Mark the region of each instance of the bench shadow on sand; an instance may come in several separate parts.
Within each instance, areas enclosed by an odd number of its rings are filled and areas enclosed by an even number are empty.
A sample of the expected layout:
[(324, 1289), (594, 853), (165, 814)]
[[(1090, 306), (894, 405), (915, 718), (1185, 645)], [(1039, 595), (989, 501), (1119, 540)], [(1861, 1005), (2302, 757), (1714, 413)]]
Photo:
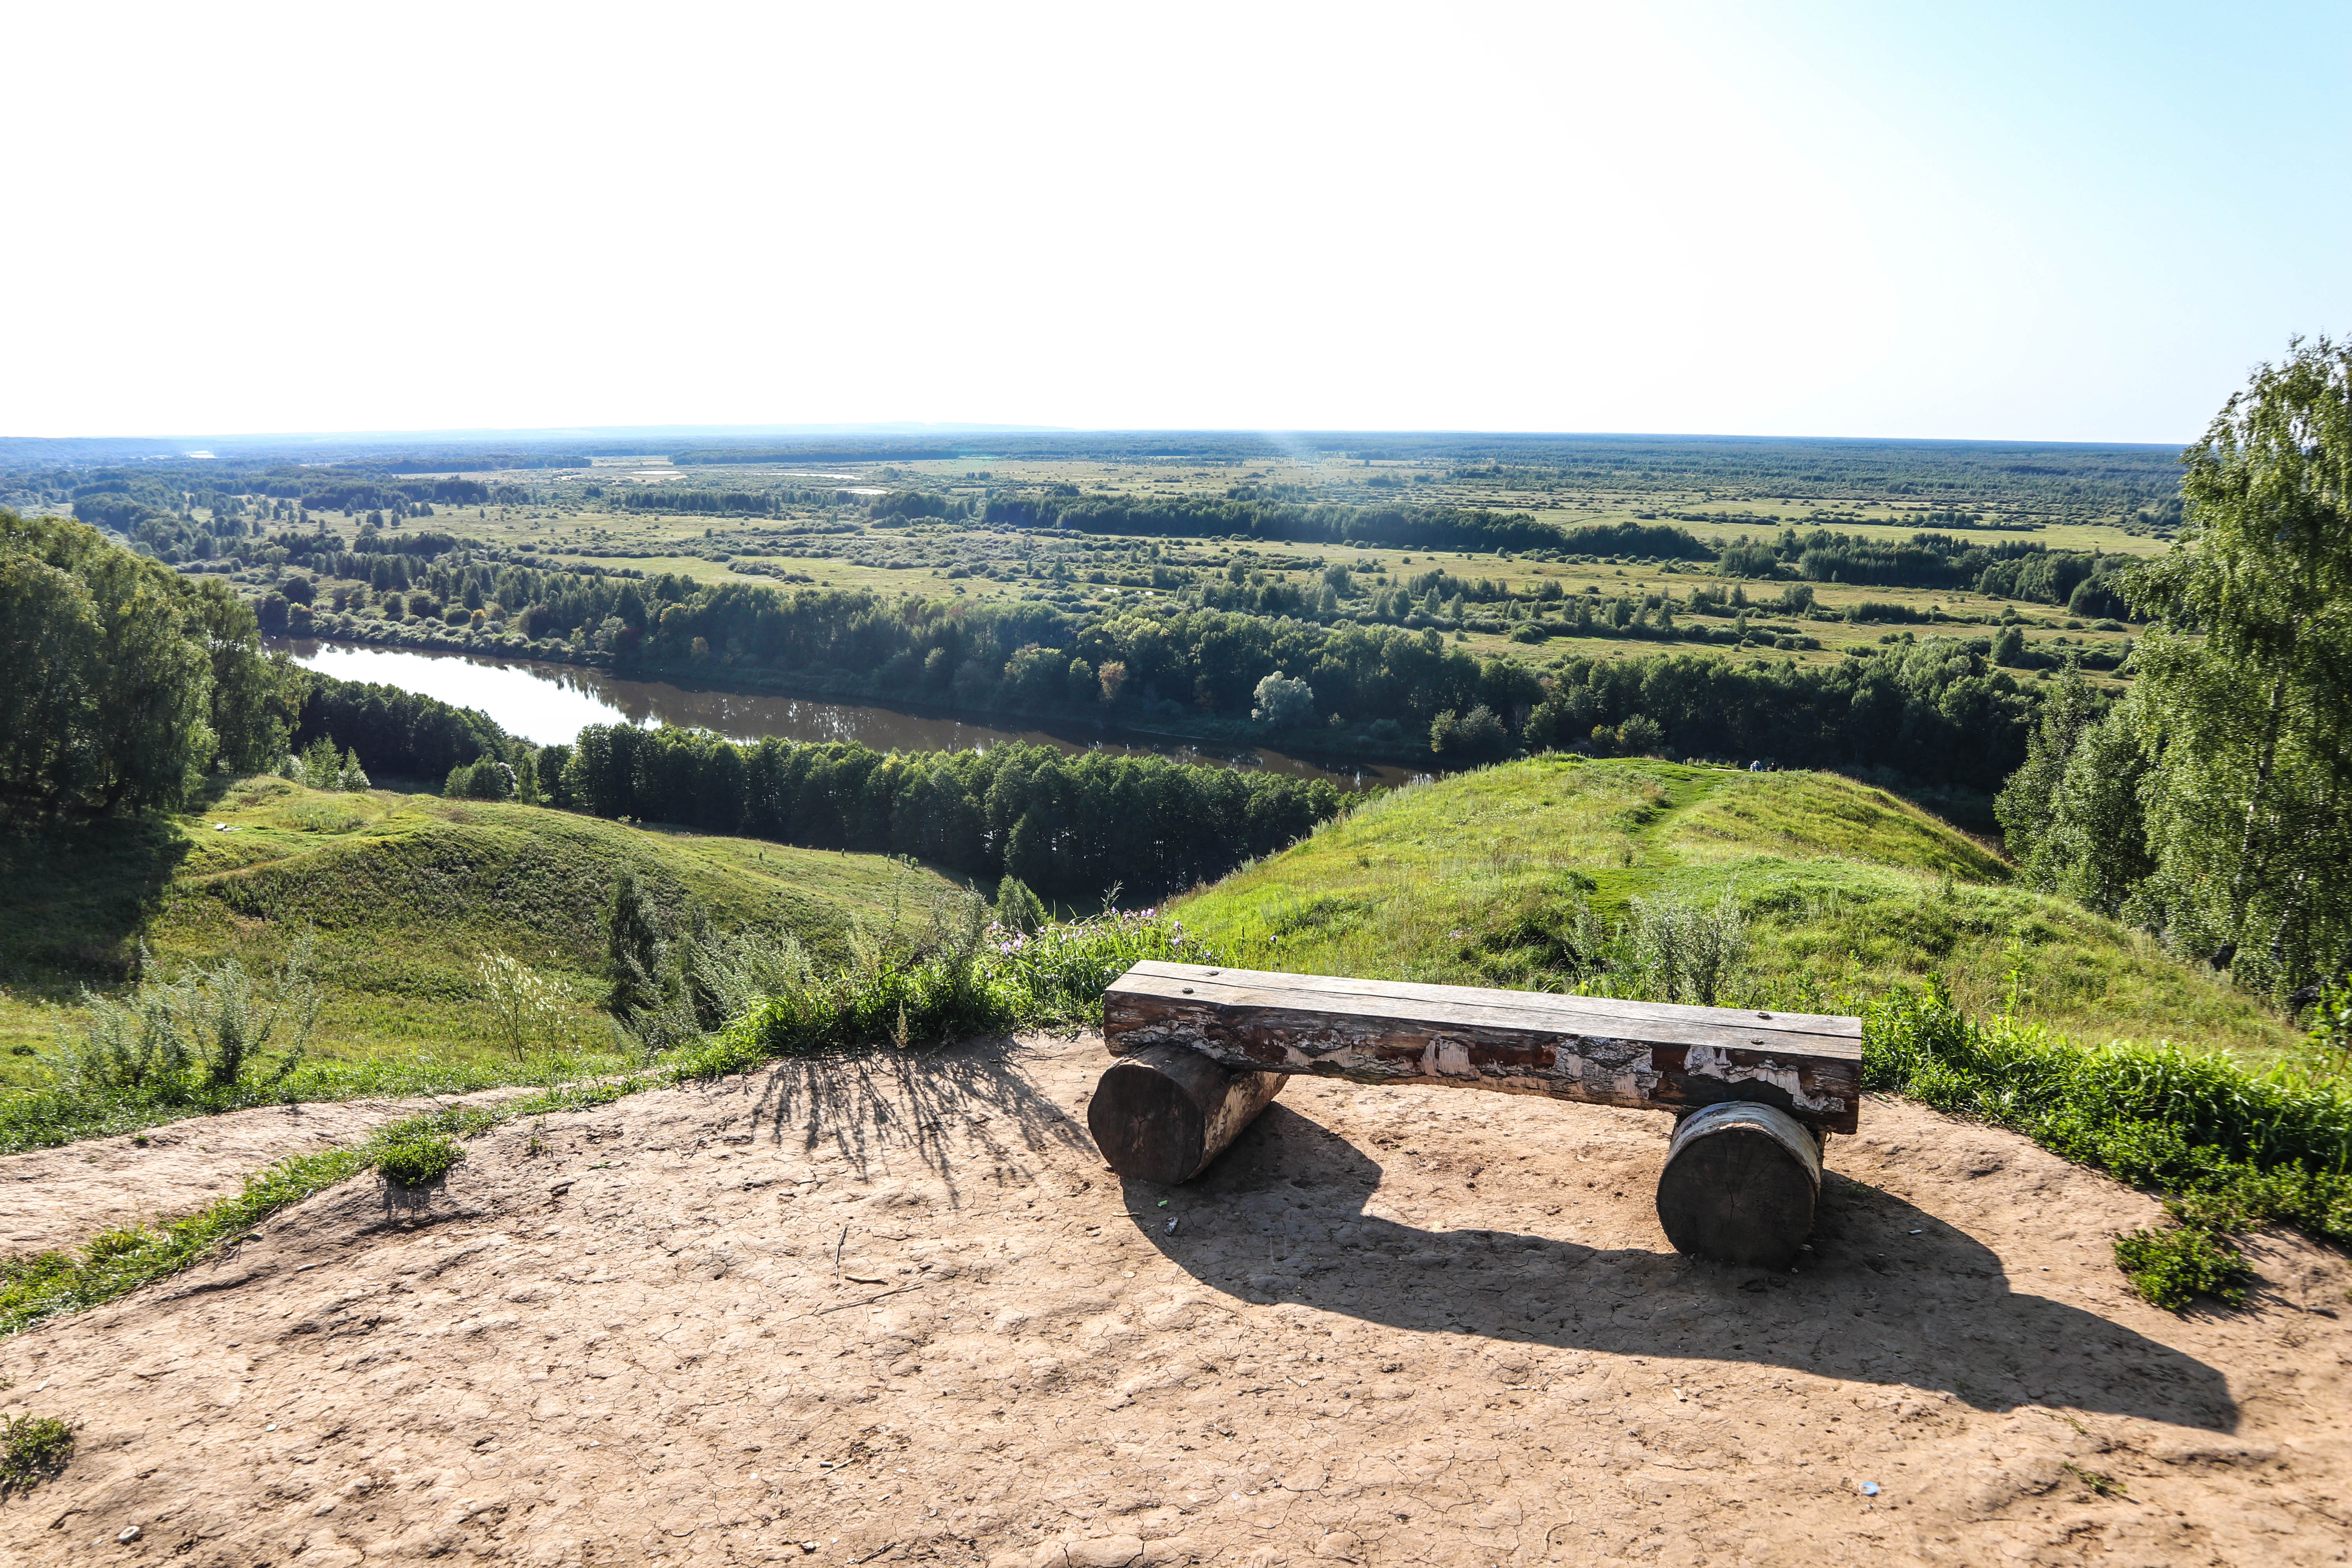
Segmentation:
[[(1128, 1182), (1129, 1212), (1145, 1216), (1139, 1232), (1200, 1283), (1257, 1303), (1289, 1302), (1402, 1329), (1463, 1333), (1496, 1341), (1675, 1360), (1740, 1362), (1895, 1387), (1948, 1391), (1975, 1408), (2001, 1411), (2027, 1405), (2126, 1415), (2221, 1432), (2235, 1430), (2239, 1411), (2221, 1371), (2091, 1311), (2013, 1288), (1997, 1255), (1967, 1235), (1883, 1190), (1832, 1173), (1825, 1185), (1812, 1250), (1794, 1274), (1696, 1261), (1667, 1251), (1598, 1248), (1548, 1237), (1485, 1230), (1426, 1230), (1363, 1213), (1381, 1170), (1361, 1149), (1279, 1103), (1268, 1109), (1204, 1175), (1180, 1188)], [(1229, 1198), (1277, 1192), (1309, 1235), (1353, 1227), (1341, 1244), (1307, 1247), (1234, 1225)], [(1188, 1219), (1171, 1237), (1159, 1221), (1172, 1215)]]

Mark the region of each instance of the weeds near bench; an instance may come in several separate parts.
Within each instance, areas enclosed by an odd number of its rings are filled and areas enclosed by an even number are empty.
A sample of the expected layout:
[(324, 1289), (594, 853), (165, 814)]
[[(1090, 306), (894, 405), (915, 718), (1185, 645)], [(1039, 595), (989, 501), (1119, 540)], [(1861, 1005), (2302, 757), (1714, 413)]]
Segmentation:
[(1938, 980), (1923, 990), (1897, 987), (1868, 1010), (1864, 1030), (1864, 1087), (1899, 1092), (1945, 1111), (2012, 1128), (2063, 1156), (2164, 1195), (2176, 1229), (2136, 1231), (2116, 1242), (2116, 1261), (2146, 1299), (2178, 1311), (2200, 1294), (2237, 1305), (2252, 1279), (2231, 1237), (2268, 1225), (2291, 1224), (2323, 1242), (2352, 1243), (2352, 1090), (2331, 1077), (2288, 1061), (2257, 1073), (2226, 1055), (2192, 1053), (2172, 1046), (2086, 1047), (2010, 1016), (1981, 1023), (1963, 1016)]
[(1111, 912), (1030, 932), (983, 922), (980, 901), (950, 895), (935, 909), (929, 931), (893, 940), (889, 932), (863, 934), (849, 965), (833, 973), (788, 975), (707, 1039), (669, 1058), (672, 1077), (683, 1080), (744, 1071), (773, 1058), (891, 1045), (905, 1048), (1020, 1028), (1077, 1027), (1100, 1024), (1102, 992), (1120, 973), (1143, 958), (1214, 963), (1220, 960), (1154, 910)]
[(2137, 1229), (2119, 1237), (2115, 1244), (2116, 1259), (2137, 1292), (2155, 1305), (2175, 1311), (2184, 1310), (2202, 1293), (2236, 1307), (2244, 1301), (2252, 1276), (2234, 1245), (2224, 1237), (2200, 1226), (2185, 1226), (2168, 1230)]

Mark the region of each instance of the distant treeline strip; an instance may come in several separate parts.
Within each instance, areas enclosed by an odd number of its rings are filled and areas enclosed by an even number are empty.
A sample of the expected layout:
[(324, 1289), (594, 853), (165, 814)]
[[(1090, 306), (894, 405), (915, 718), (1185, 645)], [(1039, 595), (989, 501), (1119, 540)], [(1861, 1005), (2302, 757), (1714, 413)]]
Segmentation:
[[(1443, 507), (1308, 505), (1257, 500), (1176, 498), (1160, 500), (1121, 497), (1000, 497), (990, 499), (982, 516), (987, 523), (1032, 528), (1059, 528), (1092, 533), (1177, 536), (1224, 536), (1263, 541), (1349, 542), (1473, 551), (1562, 549), (1563, 531), (1524, 513)], [(1659, 530), (1663, 533), (1676, 533), (1696, 544), (1683, 530)]]
[(1097, 896), (1114, 882), (1148, 898), (1221, 876), (1245, 859), (1278, 850), (1339, 810), (1343, 796), (1328, 782), (1097, 752), (1072, 757), (1038, 744), (898, 756), (848, 743), (800, 745), (775, 739), (740, 745), (698, 731), (591, 725), (573, 744), (539, 748), (506, 734), (487, 715), (402, 689), (311, 674), (296, 737), (298, 747), (322, 737), (356, 751), (372, 773), (437, 779), (457, 771), (457, 789), (488, 795), (521, 795), (609, 818), (627, 816), (814, 847), (906, 854), (988, 880), (1010, 872), (1038, 890), (1071, 900)]
[(617, 725), (583, 729), (575, 746), (544, 748), (535, 759), (539, 787), (550, 802), (608, 817), (635, 816), (814, 847), (906, 854), (988, 881), (1010, 873), (1038, 891), (1072, 900), (1098, 896), (1115, 883), (1147, 899), (1223, 876), (1245, 859), (1278, 851), (1339, 810), (1344, 797), (1331, 784), (1278, 774), (1092, 752), (1068, 756), (1048, 746), (1013, 744), (976, 751), (882, 754), (858, 744), (797, 745), (773, 738), (740, 745), (702, 731)]
[[(990, 523), (1108, 534), (1237, 537), (1242, 539), (1483, 552), (1504, 550), (1661, 560), (1716, 561), (1726, 575), (1932, 589), (1955, 588), (2057, 605), (2096, 616), (2126, 613), (2116, 578), (2127, 561), (2094, 552), (2053, 552), (2041, 542), (1964, 541), (1927, 531), (1900, 542), (1818, 530), (1740, 540), (1718, 551), (1676, 524), (1625, 522), (1564, 528), (1526, 514), (1448, 507), (1315, 505), (1256, 500), (1001, 497), (989, 500), (982, 517)], [(2071, 603), (2077, 588), (2095, 577), (2105, 579), (2081, 606)]]

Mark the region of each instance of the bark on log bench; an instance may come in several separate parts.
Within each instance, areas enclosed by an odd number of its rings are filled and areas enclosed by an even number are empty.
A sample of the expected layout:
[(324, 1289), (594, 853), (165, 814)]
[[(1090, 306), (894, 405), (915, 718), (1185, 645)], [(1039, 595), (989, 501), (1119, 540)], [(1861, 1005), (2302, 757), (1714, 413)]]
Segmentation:
[(1856, 1131), (1862, 1087), (1859, 1019), (1218, 968), (1147, 961), (1134, 965), (1105, 993), (1105, 1041), (1121, 1061), (1107, 1072), (1089, 1110), (1089, 1125), (1113, 1170), (1145, 1180), (1180, 1182), (1205, 1167), (1273, 1098), (1284, 1076), (1303, 1074), (1363, 1082), (1480, 1089), (1672, 1112), (1682, 1119), (1659, 1190), (1660, 1218), (1679, 1250), (1728, 1260), (1785, 1267), (1811, 1232), (1825, 1135)]

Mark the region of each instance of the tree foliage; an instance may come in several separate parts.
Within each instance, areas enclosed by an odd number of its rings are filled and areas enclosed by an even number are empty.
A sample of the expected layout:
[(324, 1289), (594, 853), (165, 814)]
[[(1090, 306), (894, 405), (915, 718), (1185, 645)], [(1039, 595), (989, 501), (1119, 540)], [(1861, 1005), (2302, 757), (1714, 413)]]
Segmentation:
[(2011, 844), (2034, 879), (2157, 931), (2174, 950), (2231, 969), (2244, 983), (2282, 994), (2344, 972), (2352, 959), (2352, 351), (2324, 340), (2294, 343), (2284, 363), (2263, 366), (2184, 456), (2184, 528), (2175, 549), (2129, 575), (2125, 588), (2156, 624), (2136, 652), (2131, 696), (2102, 714), (2078, 681), (2061, 682), (1999, 807)]
[(0, 511), (0, 823), (50, 821), (177, 805), (194, 779), (215, 765), (257, 772), (282, 755), (299, 680), (289, 663), (262, 655), (254, 615), (217, 581), (187, 579), (110, 543), (85, 523)]
[(818, 847), (903, 853), (993, 883), (1007, 875), (1055, 898), (1093, 898), (1116, 882), (1149, 897), (1220, 876), (1245, 858), (1279, 850), (1338, 811), (1342, 797), (1331, 784), (1282, 774), (1182, 764), (1154, 757), (1066, 756), (1048, 746), (1009, 744), (971, 752), (886, 755), (856, 744), (734, 743), (704, 731), (614, 725), (585, 728), (548, 792), (551, 801), (607, 817), (634, 816)]
[(2186, 522), (2180, 544), (2136, 575), (2129, 587), (2136, 603), (2158, 622), (2137, 655), (2139, 735), (2150, 766), (2141, 791), (2154, 870), (2136, 898), (2138, 916), (2187, 951), (2207, 953), (2255, 983), (2284, 990), (2352, 962), (2352, 345), (2296, 341), (2284, 363), (2262, 366), (2184, 457)]

